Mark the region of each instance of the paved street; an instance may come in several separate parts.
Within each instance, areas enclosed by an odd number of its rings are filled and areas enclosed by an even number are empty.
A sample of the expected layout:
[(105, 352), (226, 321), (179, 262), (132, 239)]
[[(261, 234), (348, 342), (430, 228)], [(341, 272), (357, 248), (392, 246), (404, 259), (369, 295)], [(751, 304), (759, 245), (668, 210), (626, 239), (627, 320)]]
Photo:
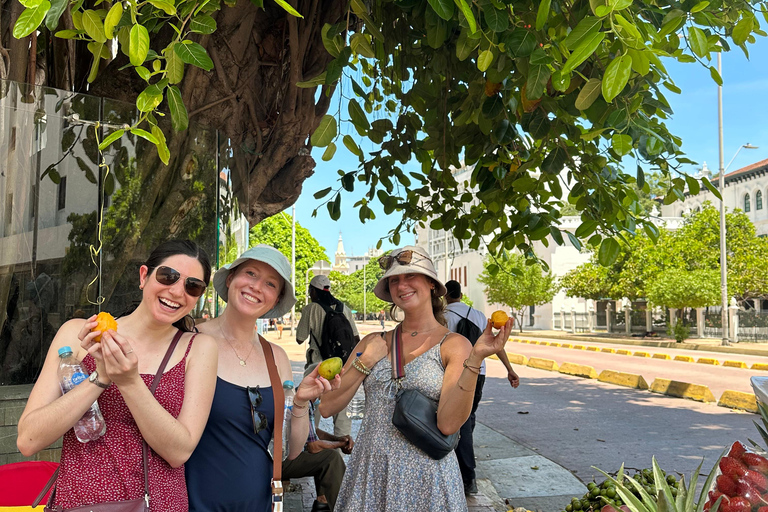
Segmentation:
[[(759, 420), (758, 416), (698, 402), (665, 396), (541, 370), (515, 366), (522, 380), (518, 390), (512, 390), (505, 378), (505, 372), (500, 362), (490, 360), (483, 401), (478, 410), (478, 421), (571, 470), (585, 483), (598, 474), (591, 466), (596, 466), (607, 471), (616, 471), (623, 461), (628, 467), (641, 468), (650, 467), (653, 454), (666, 470), (682, 472), (689, 476), (704, 456), (707, 471), (725, 446), (735, 440), (760, 439), (752, 421)], [(659, 361), (644, 359), (646, 366)], [(613, 355), (630, 360), (641, 358)], [(514, 343), (515, 349), (525, 345)]]

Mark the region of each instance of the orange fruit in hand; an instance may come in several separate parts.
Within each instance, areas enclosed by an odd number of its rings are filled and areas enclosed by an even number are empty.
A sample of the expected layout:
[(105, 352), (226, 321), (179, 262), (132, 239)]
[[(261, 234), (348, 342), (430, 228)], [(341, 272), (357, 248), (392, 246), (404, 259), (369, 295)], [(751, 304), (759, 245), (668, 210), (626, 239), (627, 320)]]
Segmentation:
[(504, 326), (507, 322), (509, 317), (504, 311), (499, 310), (494, 312), (491, 316), (492, 326), (497, 329), (499, 329)]
[[(107, 312), (100, 312), (97, 316), (96, 320), (97, 324), (91, 331), (99, 331), (103, 332), (110, 329), (117, 330), (117, 322), (111, 314)], [(101, 342), (101, 334), (97, 335), (94, 339), (95, 342)]]

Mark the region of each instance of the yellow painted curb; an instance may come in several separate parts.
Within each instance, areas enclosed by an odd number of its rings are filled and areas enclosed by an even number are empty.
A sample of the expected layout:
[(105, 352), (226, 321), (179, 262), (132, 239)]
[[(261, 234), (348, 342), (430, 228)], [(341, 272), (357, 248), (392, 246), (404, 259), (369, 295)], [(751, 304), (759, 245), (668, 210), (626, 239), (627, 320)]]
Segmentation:
[(696, 362), (700, 364), (716, 365), (720, 364), (718, 360), (711, 358), (699, 358)]
[(672, 359), (671, 358), (668, 354), (658, 353), (654, 353), (656, 354), (653, 354), (652, 358), (668, 360)]
[(688, 362), (692, 363), (696, 361), (690, 356), (681, 355), (677, 355), (674, 359), (676, 361)]
[(575, 345), (571, 348), (578, 350), (585, 350), (585, 347), (582, 345)]
[(521, 343), (525, 343), (526, 344), (530, 343), (530, 341), (526, 339), (517, 340)]
[(559, 371), (559, 366), (554, 360), (534, 357), (533, 357), (528, 360), (527, 366), (534, 368), (545, 370), (554, 371)]
[(648, 352), (637, 351), (639, 352), (634, 352), (634, 354), (632, 355), (639, 357), (643, 357), (647, 358), (651, 356), (650, 355)]
[(603, 348), (602, 347), (601, 352), (614, 354), (616, 353), (616, 349), (610, 348)]
[(768, 364), (764, 363), (754, 363), (751, 367), (751, 369), (756, 370), (768, 370)]
[(618, 349), (616, 352), (616, 354), (623, 355), (630, 355), (632, 354), (631, 351), (623, 349)]
[(566, 362), (560, 366), (559, 372), (565, 374), (592, 379), (597, 379), (597, 373), (595, 369), (590, 366)]
[(512, 340), (515, 342), (521, 342), (522, 340), (515, 338)]
[(640, 375), (621, 372), (610, 370), (603, 370), (598, 377), (599, 381), (626, 387), (646, 390), (648, 389), (648, 385), (644, 378)]
[(596, 352), (600, 350), (599, 347), (591, 346), (587, 346), (586, 349), (588, 351), (594, 351)]
[(493, 354), (489, 356), (486, 358), (496, 360), (500, 360), (498, 356), (495, 354)]
[(561, 348), (571, 348), (574, 347), (570, 344), (561, 344)]
[(534, 345), (539, 345), (540, 343), (540, 342), (535, 340), (531, 340), (530, 342), (529, 340), (529, 344)]
[(748, 368), (747, 364), (741, 361), (737, 361), (727, 360), (723, 362), (722, 366), (727, 367), (744, 368), (744, 369)]
[(650, 391), (676, 397), (685, 398), (707, 403), (717, 401), (711, 391), (707, 386), (694, 384), (666, 379), (655, 378), (650, 388)]
[(552, 342), (548, 344), (550, 345), (548, 346), (555, 347), (560, 347), (561, 345), (560, 343)]
[(718, 402), (718, 406), (748, 411), (754, 413), (759, 413), (755, 395), (751, 393), (742, 392), (730, 390), (725, 390)]
[(507, 352), (507, 355), (510, 363), (521, 365), (527, 365), (528, 363), (528, 359), (525, 355)]

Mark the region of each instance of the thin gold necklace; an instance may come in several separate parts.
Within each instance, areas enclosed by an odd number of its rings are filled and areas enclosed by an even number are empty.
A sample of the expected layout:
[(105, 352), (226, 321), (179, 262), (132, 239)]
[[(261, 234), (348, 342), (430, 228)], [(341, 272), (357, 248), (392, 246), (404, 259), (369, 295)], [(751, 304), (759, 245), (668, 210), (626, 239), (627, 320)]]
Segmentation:
[(251, 348), (248, 354), (245, 358), (241, 358), (237, 352), (232, 342), (225, 334), (223, 330), (219, 324), (219, 329), (221, 333), (224, 338), (228, 343), (232, 349), (238, 359), (241, 366), (245, 366), (247, 365), (246, 361), (250, 356), (254, 348), (255, 344), (251, 340)]
[(432, 331), (438, 328), (440, 326), (439, 325), (434, 327), (433, 328), (421, 331), (414, 331), (410, 332), (410, 336), (413, 337), (415, 337), (419, 334), (427, 333)]

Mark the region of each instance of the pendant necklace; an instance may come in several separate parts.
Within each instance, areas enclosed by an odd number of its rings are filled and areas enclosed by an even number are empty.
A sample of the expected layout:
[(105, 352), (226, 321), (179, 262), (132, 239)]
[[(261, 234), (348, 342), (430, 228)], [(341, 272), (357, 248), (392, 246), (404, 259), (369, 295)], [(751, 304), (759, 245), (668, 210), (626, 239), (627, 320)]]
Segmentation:
[(411, 337), (415, 337), (419, 334), (421, 333), (421, 334), (433, 331), (434, 330), (438, 327), (437, 326), (430, 329), (425, 330), (421, 331), (412, 331), (410, 334)]
[(244, 367), (248, 364), (245, 363), (250, 356), (254, 348), (253, 342), (251, 342), (251, 349), (248, 354), (245, 358), (241, 358), (237, 352), (231, 340), (225, 335), (223, 330), (219, 324), (219, 329), (221, 333), (224, 338), (228, 343), (232, 349), (236, 356), (239, 361), (239, 364)]

